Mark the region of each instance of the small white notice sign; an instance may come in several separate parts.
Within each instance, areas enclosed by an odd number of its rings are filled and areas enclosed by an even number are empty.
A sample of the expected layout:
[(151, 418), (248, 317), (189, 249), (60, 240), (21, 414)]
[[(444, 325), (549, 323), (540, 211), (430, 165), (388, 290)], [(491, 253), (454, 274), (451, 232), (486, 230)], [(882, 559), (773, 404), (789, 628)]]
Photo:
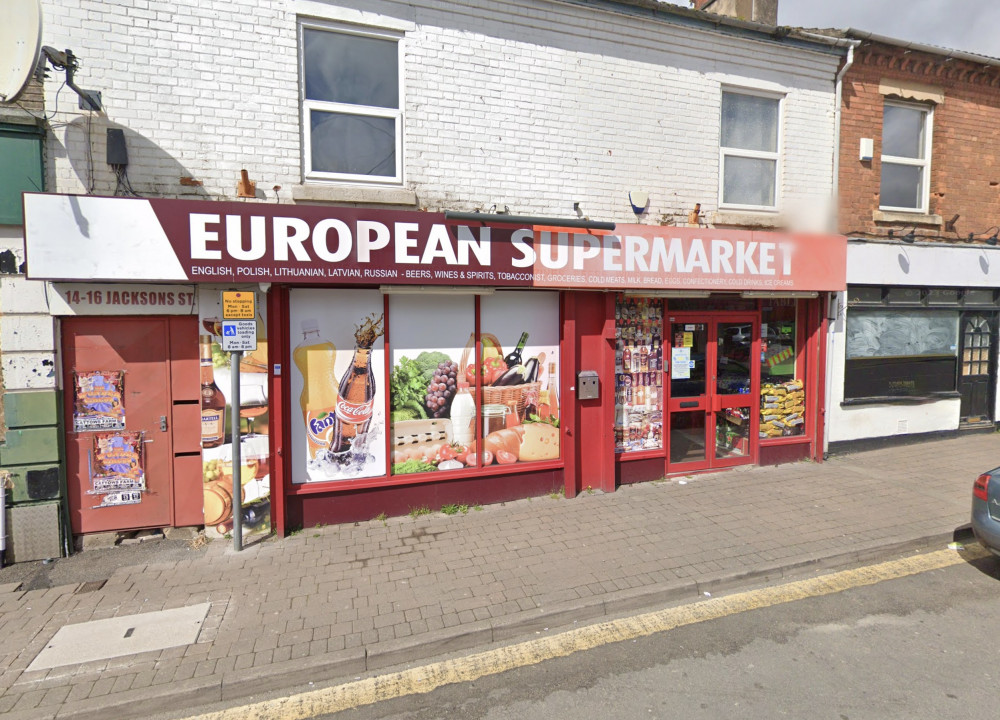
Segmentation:
[(257, 340), (256, 336), (257, 328), (256, 320), (223, 320), (222, 325), (222, 340), (221, 347), (224, 352), (253, 351), (257, 349)]
[(690, 379), (691, 357), (690, 347), (673, 347), (671, 350), (671, 360), (672, 366), (671, 379)]

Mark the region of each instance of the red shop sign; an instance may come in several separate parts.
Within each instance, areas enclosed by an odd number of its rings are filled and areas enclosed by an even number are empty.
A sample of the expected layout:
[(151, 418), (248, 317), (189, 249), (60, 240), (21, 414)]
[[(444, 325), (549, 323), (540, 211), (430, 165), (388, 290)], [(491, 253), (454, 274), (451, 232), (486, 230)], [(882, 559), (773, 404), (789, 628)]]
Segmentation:
[(466, 286), (635, 289), (680, 288), (725, 291), (751, 289), (829, 291), (846, 287), (846, 238), (833, 235), (811, 235), (620, 224), (613, 233), (494, 223), (458, 223), (438, 213), (307, 206), (35, 194), (25, 194), (25, 228), (29, 278), (50, 280), (173, 281), (230, 283), (247, 281), (350, 285), (395, 284)]

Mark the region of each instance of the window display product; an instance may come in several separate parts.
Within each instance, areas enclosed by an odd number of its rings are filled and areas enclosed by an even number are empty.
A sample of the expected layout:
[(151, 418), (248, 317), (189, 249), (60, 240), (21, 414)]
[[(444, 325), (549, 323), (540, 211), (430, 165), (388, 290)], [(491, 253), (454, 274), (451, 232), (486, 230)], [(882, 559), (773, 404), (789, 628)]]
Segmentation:
[(210, 335), (200, 335), (201, 410), (201, 443), (203, 448), (214, 448), (219, 446), (225, 441), (225, 414), (226, 400), (221, 390), (215, 381), (212, 348), (212, 339)]
[(615, 443), (617, 452), (658, 449), (662, 448), (662, 302), (656, 299), (624, 297), (616, 303), (615, 404)]
[(761, 413), (759, 434), (761, 438), (768, 438), (803, 435), (805, 431), (804, 419), (805, 405), (805, 397), (804, 384), (800, 379), (782, 383), (772, 383), (762, 384), (760, 392), (761, 398), (760, 414)]
[(336, 348), (332, 342), (320, 337), (318, 321), (314, 318), (302, 320), (303, 341), (293, 350), (293, 360), (305, 382), (300, 397), (300, 405), (306, 430), (309, 459), (313, 460), (329, 446), (334, 422), (337, 402), (337, 387), (335, 371)]

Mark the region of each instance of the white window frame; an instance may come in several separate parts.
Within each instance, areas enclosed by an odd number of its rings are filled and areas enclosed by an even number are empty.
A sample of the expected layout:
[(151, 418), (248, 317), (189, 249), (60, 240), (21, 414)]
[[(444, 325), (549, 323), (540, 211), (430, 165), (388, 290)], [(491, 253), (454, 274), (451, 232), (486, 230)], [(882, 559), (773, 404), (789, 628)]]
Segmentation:
[[(907, 102), (885, 99), (882, 106), (893, 106), (924, 112), (924, 138), (923, 159), (910, 158), (880, 154), (880, 173), (879, 178), (880, 186), (879, 209), (885, 211), (925, 214), (929, 213), (929, 207), (933, 121), (934, 106), (930, 104)], [(882, 168), (885, 163), (922, 168), (922, 189), (920, 201), (920, 207), (902, 207), (885, 205), (881, 204), (881, 194)]]
[[(300, 113), (304, 179), (308, 181), (335, 181), (382, 185), (403, 185), (403, 128), (405, 97), (404, 72), (404, 36), (402, 32), (385, 29), (365, 27), (302, 18), (299, 22), (299, 34), (298, 41)], [(375, 38), (394, 41), (397, 45), (399, 107), (395, 109), (306, 99), (305, 83), (304, 33), (305, 29)], [(312, 166), (312, 146), (310, 113), (314, 110), (381, 118), (394, 119), (395, 147), (395, 171), (393, 176), (379, 176), (345, 173), (334, 173), (314, 170)]]
[[(721, 90), (719, 110), (719, 168), (718, 201), (720, 209), (779, 212), (781, 206), (783, 166), (782, 162), (784, 105), (786, 97), (783, 93), (763, 91), (758, 89), (730, 86), (723, 86)], [(722, 97), (726, 94), (744, 95), (760, 97), (776, 101), (778, 105), (776, 145), (774, 152), (757, 151), (725, 147), (722, 143)], [(774, 205), (750, 205), (725, 202), (724, 196), (725, 178), (725, 161), (728, 156), (746, 158), (771, 160), (775, 161), (774, 192)]]

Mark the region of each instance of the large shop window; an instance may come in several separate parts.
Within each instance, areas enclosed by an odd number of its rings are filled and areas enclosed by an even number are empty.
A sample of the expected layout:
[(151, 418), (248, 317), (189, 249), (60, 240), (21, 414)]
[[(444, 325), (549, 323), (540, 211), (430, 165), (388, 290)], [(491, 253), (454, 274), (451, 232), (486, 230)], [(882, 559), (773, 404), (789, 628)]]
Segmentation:
[(383, 299), (378, 290), (353, 290), (298, 289), (290, 292), (290, 327), (292, 331), (292, 360), (295, 367), (291, 380), (293, 412), (292, 437), (294, 451), (292, 465), (294, 483), (382, 477), (386, 474), (385, 437), (387, 391), (382, 385), (385, 376)]
[[(335, 481), (371, 478), (406, 479), (417, 473), (449, 474), (559, 459), (559, 293), (505, 290), (479, 299), (478, 320), (482, 353), (476, 358), (477, 301), (473, 295), (389, 295), (388, 311), (383, 319), (383, 298), (377, 290), (339, 290), (292, 290), (290, 315), (293, 328), (299, 326), (301, 342), (293, 350), (292, 398), (300, 398), (302, 421), (293, 423), (293, 442), (296, 449), (293, 473), (296, 482)], [(384, 326), (392, 357), (385, 358), (381, 332)], [(382, 388), (388, 359), (389, 387)]]
[(401, 43), (401, 36), (387, 31), (337, 28), (303, 23), (301, 32), (302, 114), (306, 178), (358, 181), (381, 181), (398, 183), (402, 181)]
[(616, 302), (615, 407), (615, 452), (631, 452), (662, 449), (663, 349), (663, 300), (622, 296)]
[(959, 313), (954, 310), (898, 307), (894, 308), (850, 308), (847, 314), (846, 337), (845, 399), (892, 397), (917, 397), (956, 391)]
[(799, 436), (805, 434), (805, 384), (798, 374), (799, 362), (799, 351), (797, 341), (797, 301), (793, 299), (774, 299), (761, 308), (761, 374), (760, 437), (764, 439), (780, 437)]
[(882, 141), (880, 203), (881, 209), (926, 212), (928, 207), (928, 182), (931, 153), (931, 125), (932, 111), (931, 106), (895, 103), (886, 101), (884, 107)]
[(755, 209), (774, 209), (776, 205), (779, 158), (779, 129), (781, 100), (775, 97), (741, 92), (726, 91), (722, 96), (720, 151), (721, 183), (721, 205), (729, 207)]

